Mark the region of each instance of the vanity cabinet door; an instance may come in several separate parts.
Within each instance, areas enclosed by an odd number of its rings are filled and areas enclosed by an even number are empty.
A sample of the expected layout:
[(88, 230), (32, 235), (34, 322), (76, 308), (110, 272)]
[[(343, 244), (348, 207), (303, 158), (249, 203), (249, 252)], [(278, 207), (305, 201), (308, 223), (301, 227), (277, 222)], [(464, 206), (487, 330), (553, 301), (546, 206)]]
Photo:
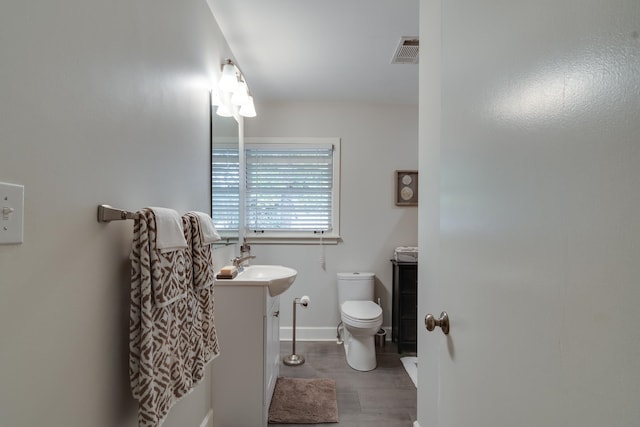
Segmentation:
[(267, 412), (279, 373), (280, 355), (279, 332), (279, 322), (280, 296), (266, 298), (268, 307), (266, 312), (265, 325), (265, 397), (264, 405)]
[(278, 318), (272, 315), (274, 308), (279, 307), (279, 301), (269, 296), (266, 286), (230, 285), (217, 284), (215, 289), (216, 301), (215, 320), (221, 354), (211, 362), (212, 378), (212, 402), (214, 413), (214, 427), (267, 427), (267, 414), (270, 398), (267, 386), (271, 380), (271, 376), (277, 377), (277, 368), (267, 364), (267, 358), (271, 361), (274, 356), (267, 356), (267, 352), (276, 351), (273, 343), (280, 337), (276, 332), (279, 325)]

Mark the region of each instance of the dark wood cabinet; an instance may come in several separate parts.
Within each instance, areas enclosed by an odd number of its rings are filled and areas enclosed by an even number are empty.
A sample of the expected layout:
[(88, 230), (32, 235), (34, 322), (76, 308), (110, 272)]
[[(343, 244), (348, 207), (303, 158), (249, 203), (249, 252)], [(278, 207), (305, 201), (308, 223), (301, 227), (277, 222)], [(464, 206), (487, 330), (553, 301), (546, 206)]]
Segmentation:
[(417, 280), (418, 274), (417, 262), (401, 262), (392, 260), (393, 268), (392, 316), (392, 340), (397, 343), (398, 353), (409, 352), (417, 352)]

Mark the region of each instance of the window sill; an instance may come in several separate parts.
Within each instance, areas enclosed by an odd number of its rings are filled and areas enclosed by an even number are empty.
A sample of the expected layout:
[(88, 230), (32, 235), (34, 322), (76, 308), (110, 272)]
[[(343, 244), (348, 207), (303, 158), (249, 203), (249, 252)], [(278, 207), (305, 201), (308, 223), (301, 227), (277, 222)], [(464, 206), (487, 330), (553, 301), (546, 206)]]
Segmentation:
[(248, 236), (243, 240), (247, 243), (258, 245), (263, 244), (278, 244), (301, 245), (336, 245), (341, 242), (341, 236), (323, 236), (322, 238), (313, 236), (314, 237), (298, 237), (284, 236), (280, 237), (274, 236), (264, 236), (256, 237), (252, 236)]

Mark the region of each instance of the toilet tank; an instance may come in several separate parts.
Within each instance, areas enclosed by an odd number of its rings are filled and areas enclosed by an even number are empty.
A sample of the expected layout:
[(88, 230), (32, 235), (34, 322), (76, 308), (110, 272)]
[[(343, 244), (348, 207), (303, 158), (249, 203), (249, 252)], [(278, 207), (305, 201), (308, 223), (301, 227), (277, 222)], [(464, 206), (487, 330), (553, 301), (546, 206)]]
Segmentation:
[(345, 301), (354, 300), (364, 300), (373, 301), (374, 297), (374, 273), (364, 272), (350, 272), (348, 273), (337, 273), (339, 306), (340, 308)]

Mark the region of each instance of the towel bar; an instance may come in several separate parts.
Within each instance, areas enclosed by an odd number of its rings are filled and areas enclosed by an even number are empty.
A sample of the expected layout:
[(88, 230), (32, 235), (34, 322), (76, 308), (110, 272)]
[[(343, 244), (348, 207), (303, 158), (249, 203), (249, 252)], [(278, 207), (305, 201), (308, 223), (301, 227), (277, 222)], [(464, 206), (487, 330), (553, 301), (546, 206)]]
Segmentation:
[(108, 222), (116, 220), (121, 220), (136, 219), (137, 217), (137, 213), (114, 208), (109, 205), (104, 204), (98, 206), (98, 222)]

